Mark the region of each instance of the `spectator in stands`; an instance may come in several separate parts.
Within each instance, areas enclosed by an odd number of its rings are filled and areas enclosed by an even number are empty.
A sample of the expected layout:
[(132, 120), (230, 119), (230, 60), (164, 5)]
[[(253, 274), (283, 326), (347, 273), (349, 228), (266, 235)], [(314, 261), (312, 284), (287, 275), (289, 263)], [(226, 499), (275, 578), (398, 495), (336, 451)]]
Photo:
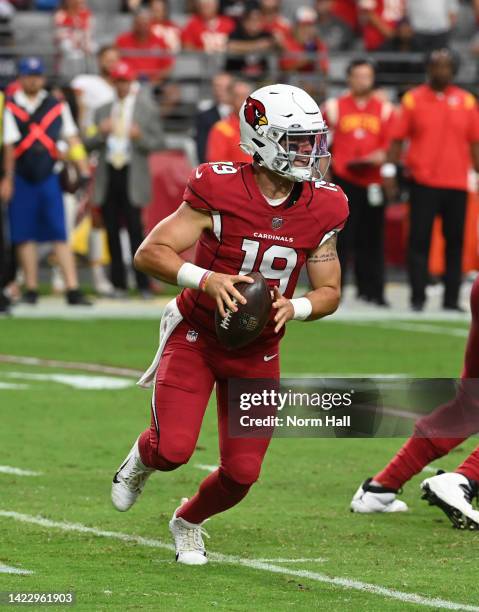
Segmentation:
[(59, 72), (64, 76), (72, 77), (77, 74), (87, 72), (94, 68), (94, 62), (95, 44), (93, 38), (93, 18), (85, 0), (63, 0), (61, 7), (54, 15), (54, 37), (58, 52)]
[[(120, 62), (112, 71), (115, 89), (115, 100), (99, 108), (95, 114), (95, 124), (90, 129), (86, 142), (88, 149), (98, 151), (99, 159), (95, 177), (94, 199), (96, 204), (101, 205), (103, 218), (107, 232), (111, 261), (111, 279), (119, 297), (123, 296), (127, 289), (127, 275), (120, 242), (120, 228), (125, 224), (129, 235), (131, 252), (133, 256), (143, 239), (143, 230), (141, 218), (142, 209), (149, 204), (151, 197), (151, 180), (148, 164), (149, 154), (161, 148), (163, 143), (159, 112), (150, 97), (148, 89), (142, 90), (132, 87), (136, 77), (129, 64)], [(150, 297), (148, 277), (136, 270), (136, 284), (143, 298)]]
[(14, 195), (9, 205), (9, 214), (11, 241), (16, 246), (18, 258), (24, 273), (26, 290), (24, 296), (24, 302), (35, 304), (38, 299), (38, 271), (36, 242), (53, 242), (57, 260), (62, 270), (67, 291), (67, 302), (72, 305), (89, 304), (79, 289), (74, 259), (66, 238), (66, 231), (63, 199), (58, 176), (53, 169), (60, 154), (57, 145), (60, 139), (68, 142), (71, 159), (75, 160), (83, 177), (89, 177), (89, 169), (84, 148), (78, 137), (78, 131), (67, 105), (60, 102), (45, 90), (44, 65), (38, 58), (25, 58), (19, 62), (20, 88), (8, 103), (5, 115), (5, 142), (14, 142), (16, 163)]
[(290, 23), (281, 13), (281, 0), (260, 0), (260, 7), (263, 18), (263, 29), (275, 35), (279, 42), (284, 38), (291, 35), (291, 27)]
[(32, 8), (33, 0), (8, 0), (11, 5), (15, 7), (15, 9), (20, 10), (31, 10)]
[(385, 160), (389, 143), (388, 136), (393, 109), (392, 105), (376, 96), (374, 91), (375, 75), (374, 65), (366, 59), (357, 59), (350, 64), (347, 71), (349, 91), (339, 98), (328, 100), (325, 104), (325, 119), (332, 132), (333, 180), (342, 187), (349, 199), (350, 217), (345, 228), (338, 237), (338, 253), (343, 271), (347, 270), (350, 259), (354, 259), (355, 278), (358, 298), (380, 306), (387, 305), (384, 298), (384, 205), (380, 169)]
[(150, 0), (151, 29), (154, 35), (163, 40), (169, 49), (174, 53), (180, 52), (181, 47), (181, 30), (177, 24), (170, 20), (169, 15), (169, 6), (167, 0)]
[(391, 132), (392, 142), (389, 158), (390, 163), (383, 168), (384, 183), (388, 194), (395, 195), (395, 165), (401, 160), (404, 140), (409, 142), (406, 165), (412, 180), (410, 196), (410, 230), (408, 260), (409, 278), (411, 289), (411, 305), (414, 311), (422, 311), (425, 303), (425, 290), (428, 279), (428, 261), (432, 227), (437, 214), (441, 215), (443, 223), (443, 232), (446, 242), (446, 267), (443, 306), (446, 310), (461, 310), (458, 302), (462, 271), (462, 255), (468, 176), (471, 166), (479, 171), (479, 118), (477, 104), (473, 95), (453, 85), (456, 63), (455, 58), (451, 52), (446, 49), (432, 52), (427, 63), (427, 83), (408, 92), (403, 98), (400, 112)]
[(428, 52), (437, 49), (448, 47), (450, 34), (452, 29), (456, 23), (459, 9), (458, 0), (407, 0), (407, 11), (409, 20), (415, 36), (416, 46), (423, 51)]
[(220, 10), (221, 14), (229, 17), (236, 20), (241, 17), (244, 11), (245, 6), (244, 0), (220, 0)]
[(280, 47), (275, 34), (264, 29), (262, 13), (254, 4), (247, 7), (235, 30), (230, 34), (227, 49), (229, 55), (226, 64), (226, 71), (259, 81), (265, 77), (269, 67), (269, 55)]
[(316, 0), (317, 24), (317, 30), (320, 38), (331, 52), (347, 50), (351, 47), (354, 42), (354, 33), (350, 26), (343, 20), (336, 16), (333, 12), (334, 0)]
[(6, 0), (0, 0), (0, 87), (3, 91), (9, 83), (16, 78), (16, 61), (13, 47), (15, 42), (14, 37), (14, 31), (12, 21), (14, 17), (15, 11), (11, 4)]
[(222, 72), (216, 75), (212, 81), (212, 85), (213, 101), (207, 101), (207, 106), (200, 104), (200, 110), (196, 116), (195, 120), (198, 163), (204, 163), (206, 160), (206, 149), (208, 137), (211, 129), (218, 121), (226, 119), (231, 113), (231, 101), (233, 78), (227, 73)]
[(225, 52), (229, 34), (235, 29), (235, 22), (230, 18), (219, 14), (219, 4), (218, 0), (196, 0), (196, 11), (186, 25), (182, 33), (182, 42), (185, 50), (199, 51), (203, 51), (207, 53), (220, 53)]
[(295, 27), (291, 34), (285, 38), (284, 47), (286, 51), (281, 62), (281, 70), (300, 72), (315, 73), (323, 76), (327, 75), (329, 68), (328, 55), (328, 51), (327, 47), (318, 35), (317, 28), (317, 14), (315, 10), (307, 6), (298, 8), (296, 12)]
[(357, 32), (359, 29), (359, 21), (358, 0), (334, 0), (332, 11), (335, 17), (336, 17), (343, 22), (348, 25), (352, 32)]
[(133, 16), (132, 29), (119, 35), (116, 40), (116, 46), (119, 50), (123, 60), (137, 76), (141, 80), (149, 81), (154, 84), (159, 84), (166, 78), (173, 68), (174, 61), (169, 52), (169, 48), (164, 40), (156, 36), (151, 30), (150, 15), (149, 11), (142, 9)]
[(121, 0), (121, 8), (123, 12), (130, 12), (135, 13), (142, 8), (147, 7), (148, 0)]
[(371, 51), (380, 51), (382, 46), (389, 40), (393, 38), (397, 27), (399, 23), (405, 16), (405, 4), (406, 0), (359, 0), (359, 7), (361, 10), (361, 16), (363, 24), (363, 40), (366, 50)]
[[(10, 142), (5, 140), (2, 131), (0, 131), (0, 153), (1, 157), (0, 174), (0, 315), (8, 313), (9, 309), (10, 301), (5, 294), (4, 291), (8, 279), (9, 261), (10, 249), (7, 248), (6, 240), (6, 236), (3, 225), (4, 215), (4, 206), (7, 206), (13, 194), (14, 160), (13, 141)], [(2, 126), (4, 124), (5, 108), (5, 95), (0, 91), (0, 114)]]
[(216, 123), (211, 130), (208, 138), (206, 156), (206, 161), (210, 162), (219, 161), (245, 162), (249, 163), (252, 161), (251, 156), (243, 151), (240, 147), (240, 128), (239, 113), (243, 104), (246, 99), (252, 92), (253, 88), (249, 83), (239, 80), (233, 83), (231, 92), (232, 106), (232, 112), (227, 118)]
[[(423, 81), (424, 71), (424, 56), (421, 49), (418, 45), (407, 17), (398, 24), (394, 37), (386, 42), (382, 47), (382, 51), (393, 54), (391, 59), (379, 61), (377, 65), (377, 74), (376, 79), (377, 85), (386, 86), (395, 86), (400, 96), (412, 87)], [(415, 60), (412, 54), (415, 54)]]

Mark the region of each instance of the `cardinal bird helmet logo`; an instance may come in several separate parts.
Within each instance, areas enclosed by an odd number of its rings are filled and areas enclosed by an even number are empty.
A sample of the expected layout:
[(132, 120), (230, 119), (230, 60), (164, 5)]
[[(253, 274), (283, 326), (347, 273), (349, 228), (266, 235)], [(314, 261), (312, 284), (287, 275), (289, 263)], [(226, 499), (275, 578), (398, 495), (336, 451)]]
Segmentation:
[(262, 102), (251, 97), (248, 97), (245, 104), (244, 113), (246, 122), (252, 126), (256, 131), (262, 126), (268, 125), (268, 120), (266, 116), (266, 110), (264, 105)]

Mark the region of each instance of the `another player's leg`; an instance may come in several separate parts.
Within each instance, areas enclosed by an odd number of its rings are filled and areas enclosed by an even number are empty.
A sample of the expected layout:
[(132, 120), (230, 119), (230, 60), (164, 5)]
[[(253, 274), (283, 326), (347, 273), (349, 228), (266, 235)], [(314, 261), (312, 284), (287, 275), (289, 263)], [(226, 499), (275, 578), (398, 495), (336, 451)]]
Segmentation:
[(187, 342), (188, 325), (180, 324), (170, 338), (162, 356), (156, 377), (151, 406), (152, 413), (151, 426), (139, 436), (128, 455), (114, 476), (112, 487), (112, 502), (119, 511), (126, 511), (133, 505), (142, 491), (149, 476), (155, 471), (171, 471), (187, 463), (195, 448), (204, 414), (214, 383), (213, 376), (206, 362), (202, 351)]
[[(446, 419), (450, 413), (454, 418), (454, 413), (459, 414), (463, 407), (460, 398), (456, 398), (427, 417), (417, 422), (415, 434), (405, 444), (386, 467), (373, 478), (367, 480), (360, 486), (351, 503), (352, 511), (361, 513), (384, 512), (394, 512), (408, 510), (404, 502), (397, 503), (396, 495), (406, 482), (419, 473), (431, 462), (446, 455), (464, 441), (465, 437), (457, 438), (445, 438), (427, 437), (428, 433), (439, 420)], [(472, 320), (466, 348), (464, 369), (461, 377), (467, 379), (479, 378), (479, 277), (472, 287), (470, 301)]]
[(428, 501), (430, 505), (438, 506), (448, 517), (456, 528), (462, 529), (479, 530), (479, 511), (473, 507), (473, 500), (478, 497), (479, 489), (479, 447), (452, 473), (441, 473), (422, 482), (421, 487), (424, 493), (422, 498)]

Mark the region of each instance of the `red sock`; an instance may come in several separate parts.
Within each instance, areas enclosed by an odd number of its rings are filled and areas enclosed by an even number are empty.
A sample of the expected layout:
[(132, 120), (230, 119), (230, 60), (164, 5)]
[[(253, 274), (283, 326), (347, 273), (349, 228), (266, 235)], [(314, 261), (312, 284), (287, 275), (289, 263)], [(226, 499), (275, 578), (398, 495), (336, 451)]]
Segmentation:
[(238, 483), (232, 480), (222, 472), (222, 470), (218, 469), (207, 477), (201, 484), (198, 493), (182, 506), (177, 516), (191, 523), (198, 524), (215, 514), (222, 512), (234, 506), (245, 497), (251, 486)]
[(455, 471), (464, 475), (468, 478), (479, 482), (479, 446), (463, 463), (463, 464)]
[(447, 454), (464, 440), (462, 439), (447, 439), (441, 438), (433, 439), (421, 437), (411, 437), (399, 451), (385, 469), (375, 476), (374, 480), (378, 482), (385, 487), (398, 490), (409, 480), (415, 475), (422, 471), (424, 467), (434, 460)]

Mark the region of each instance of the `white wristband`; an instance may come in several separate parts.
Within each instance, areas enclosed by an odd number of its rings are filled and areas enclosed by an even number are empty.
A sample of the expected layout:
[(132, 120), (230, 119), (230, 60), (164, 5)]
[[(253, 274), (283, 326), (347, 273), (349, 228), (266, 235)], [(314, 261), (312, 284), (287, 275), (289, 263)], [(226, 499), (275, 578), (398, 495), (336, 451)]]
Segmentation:
[(182, 265), (178, 272), (177, 277), (177, 282), (178, 286), (186, 288), (199, 289), (201, 281), (203, 278), (209, 271), (193, 264), (187, 262)]
[(294, 311), (294, 315), (293, 319), (303, 321), (307, 319), (311, 315), (312, 311), (312, 304), (310, 300), (306, 297), (301, 297), (303, 298), (292, 299), (291, 303), (293, 306)]
[(386, 163), (381, 166), (380, 172), (380, 176), (383, 178), (395, 178), (397, 175), (397, 168), (395, 164), (391, 163)]

